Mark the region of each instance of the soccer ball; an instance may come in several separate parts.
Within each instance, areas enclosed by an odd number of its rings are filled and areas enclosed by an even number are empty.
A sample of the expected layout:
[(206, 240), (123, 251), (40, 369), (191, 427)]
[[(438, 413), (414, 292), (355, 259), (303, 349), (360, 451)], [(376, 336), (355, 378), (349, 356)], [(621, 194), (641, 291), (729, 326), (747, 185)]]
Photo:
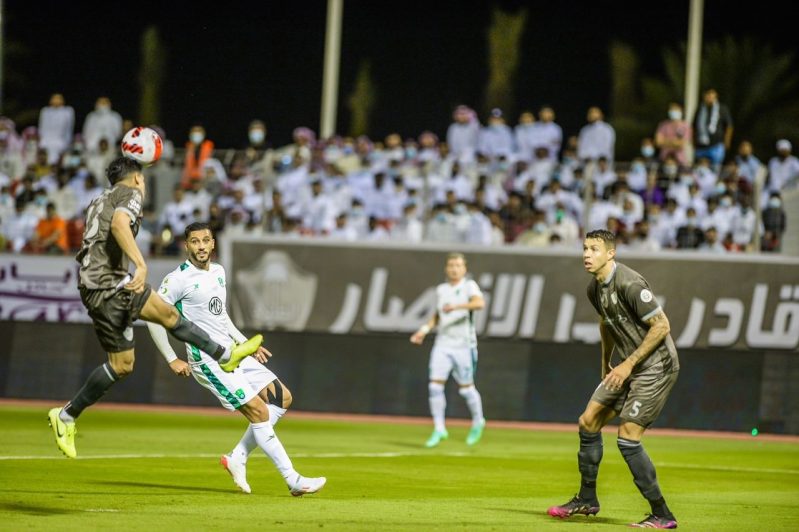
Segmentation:
[(138, 126), (131, 129), (124, 135), (121, 144), (121, 151), (124, 156), (135, 160), (145, 165), (149, 165), (157, 161), (160, 157), (162, 153), (163, 143), (161, 138), (157, 132), (150, 128)]

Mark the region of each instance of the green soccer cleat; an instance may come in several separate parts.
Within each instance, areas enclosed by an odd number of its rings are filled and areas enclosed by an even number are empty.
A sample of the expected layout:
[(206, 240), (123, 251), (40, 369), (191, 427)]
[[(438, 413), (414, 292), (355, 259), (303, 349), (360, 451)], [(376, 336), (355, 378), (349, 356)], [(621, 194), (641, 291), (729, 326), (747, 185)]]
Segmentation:
[(227, 361), (219, 363), (220, 368), (226, 372), (233, 372), (239, 365), (242, 360), (256, 352), (263, 342), (263, 337), (261, 334), (257, 334), (245, 342), (235, 345), (231, 350), (230, 358)]
[(466, 444), (470, 446), (474, 445), (479, 442), (482, 436), (485, 425), (485, 419), (480, 424), (471, 428), (467, 436), (466, 440)]
[(62, 451), (65, 456), (69, 458), (76, 458), (76, 451), (74, 442), (74, 438), (76, 433), (76, 428), (75, 423), (66, 423), (61, 420), (59, 416), (61, 408), (53, 408), (48, 413), (48, 417), (49, 423), (53, 430), (58, 448)]
[(448, 439), (448, 434), (447, 430), (441, 431), (434, 430), (433, 432), (425, 444), (425, 447), (430, 448), (436, 447), (442, 441)]

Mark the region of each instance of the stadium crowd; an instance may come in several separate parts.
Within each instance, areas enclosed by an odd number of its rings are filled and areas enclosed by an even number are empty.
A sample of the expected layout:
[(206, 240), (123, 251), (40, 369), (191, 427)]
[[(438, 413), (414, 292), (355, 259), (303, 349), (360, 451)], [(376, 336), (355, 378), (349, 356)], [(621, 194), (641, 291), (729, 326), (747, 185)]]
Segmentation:
[[(200, 123), (191, 126), (185, 148), (177, 150), (159, 127), (166, 150), (157, 164), (181, 170), (172, 198), (158, 210), (147, 208), (137, 240), (145, 253), (180, 253), (183, 228), (195, 221), (208, 221), (219, 234), (278, 234), (346, 240), (426, 242), (578, 248), (584, 232), (604, 227), (616, 233), (620, 246), (635, 250), (697, 249), (715, 252), (778, 251), (787, 221), (780, 194), (799, 185), (799, 162), (788, 139), (780, 139), (765, 167), (745, 139), (731, 152), (732, 114), (710, 89), (690, 122), (677, 102), (670, 105), (666, 119), (653, 126), (653, 137), (642, 139), (640, 154), (628, 163), (615, 162), (615, 132), (598, 107), (588, 109), (587, 122), (577, 135), (565, 137), (551, 107), (522, 112), (512, 128), (501, 110), (493, 109), (483, 126), (474, 110), (462, 105), (456, 108), (444, 140), (429, 130), (406, 140), (394, 132), (378, 142), (365, 136), (319, 139), (310, 128), (297, 127), (291, 144), (274, 148), (269, 142), (265, 123), (256, 119), (247, 126), (248, 143), (242, 149), (218, 150)], [(112, 109), (110, 99), (101, 96), (76, 135), (74, 110), (56, 93), (40, 112), (38, 125), (18, 132), (13, 121), (0, 116), (0, 247), (14, 252), (69, 253), (80, 246), (85, 208), (107, 185), (104, 169), (118, 153), (118, 141), (131, 124)], [(758, 197), (756, 183), (762, 167), (765, 181)]]

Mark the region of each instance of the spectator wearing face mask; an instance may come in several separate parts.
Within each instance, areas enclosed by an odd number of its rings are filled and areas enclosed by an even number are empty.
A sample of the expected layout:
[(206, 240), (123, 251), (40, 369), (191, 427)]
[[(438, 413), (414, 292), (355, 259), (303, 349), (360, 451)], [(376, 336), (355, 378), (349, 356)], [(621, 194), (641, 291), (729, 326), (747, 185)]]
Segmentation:
[(644, 167), (649, 171), (656, 169), (660, 165), (660, 161), (657, 157), (655, 145), (654, 141), (650, 137), (646, 137), (641, 140), (640, 152)]
[(753, 154), (753, 148), (751, 142), (744, 140), (739, 144), (738, 153), (735, 158), (735, 163), (737, 164), (739, 176), (746, 180), (751, 186), (753, 185), (758, 172), (763, 163)]
[(189, 130), (189, 138), (186, 144), (186, 151), (182, 176), (181, 185), (184, 189), (188, 190), (192, 181), (203, 179), (203, 167), (205, 162), (213, 155), (214, 143), (210, 140), (206, 138), (206, 133), (205, 129), (202, 125), (196, 124)]
[(675, 157), (678, 163), (682, 166), (688, 165), (688, 158), (686, 152), (686, 148), (692, 140), (691, 127), (689, 123), (684, 119), (682, 106), (676, 102), (669, 103), (668, 115), (668, 119), (661, 122), (657, 128), (655, 138), (655, 144), (659, 150), (659, 156), (660, 160), (665, 161), (671, 154)]
[(790, 142), (786, 139), (781, 139), (776, 143), (777, 155), (769, 160), (768, 168), (769, 172), (767, 189), (769, 193), (780, 192), (790, 187), (796, 187), (799, 183), (799, 159), (791, 154), (792, 146)]
[(703, 99), (696, 112), (693, 121), (693, 136), (696, 158), (705, 156), (709, 158), (713, 167), (717, 170), (724, 161), (726, 150), (729, 149), (733, 133), (733, 123), (731, 114), (727, 106), (719, 102), (718, 92), (714, 89), (710, 88), (704, 92)]
[(514, 152), (514, 138), (512, 130), (506, 124), (502, 111), (496, 108), (491, 111), (487, 126), (481, 129), (478, 138), (478, 151), (488, 156), (491, 160), (495, 160), (502, 156), (509, 158)]
[(769, 197), (766, 208), (762, 211), (762, 218), (764, 229), (764, 235), (760, 250), (772, 252), (778, 252), (781, 250), (782, 236), (786, 228), (786, 214), (783, 208), (782, 201), (780, 194), (776, 192), (772, 192)]

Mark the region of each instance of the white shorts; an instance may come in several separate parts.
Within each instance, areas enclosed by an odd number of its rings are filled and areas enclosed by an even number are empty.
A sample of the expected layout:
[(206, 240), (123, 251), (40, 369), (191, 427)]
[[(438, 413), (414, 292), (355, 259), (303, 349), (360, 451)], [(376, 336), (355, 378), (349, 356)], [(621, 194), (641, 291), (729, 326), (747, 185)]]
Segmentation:
[(277, 379), (276, 375), (255, 359), (247, 356), (234, 371), (229, 373), (222, 370), (216, 361), (207, 359), (191, 363), (192, 374), (196, 381), (213, 393), (224, 407), (229, 410), (236, 410), (251, 400), (270, 383)]
[(429, 368), (429, 380), (446, 381), (451, 373), (458, 384), (464, 385), (473, 383), (477, 362), (477, 352), (476, 348), (466, 347), (456, 347), (434, 346), (431, 352)]

